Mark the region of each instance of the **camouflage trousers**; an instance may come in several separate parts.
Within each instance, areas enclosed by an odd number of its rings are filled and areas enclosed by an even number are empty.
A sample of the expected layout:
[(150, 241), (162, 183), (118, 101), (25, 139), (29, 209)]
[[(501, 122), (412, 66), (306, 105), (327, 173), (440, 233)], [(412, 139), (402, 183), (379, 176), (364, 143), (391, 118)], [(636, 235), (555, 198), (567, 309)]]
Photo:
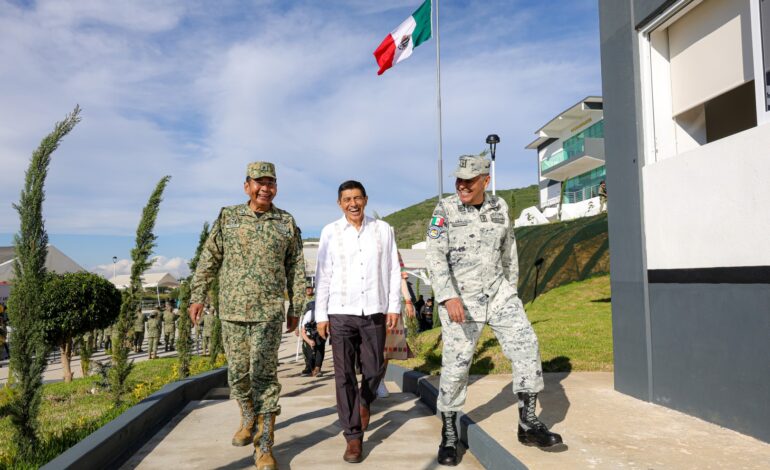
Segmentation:
[(497, 293), (481, 305), (475, 304), (471, 313), (473, 321), (468, 321), (469, 312), (466, 305), (466, 322), (460, 323), (451, 322), (444, 307), (440, 306), (439, 311), (442, 327), (443, 349), (439, 393), (437, 403), (438, 410), (443, 412), (460, 411), (466, 401), (467, 391), (468, 375), (478, 341), (485, 324), (489, 325), (495, 334), (504, 354), (512, 362), (513, 380), (513, 393), (524, 392), (537, 393), (543, 389), (543, 382), (538, 340), (527, 317), (522, 303), (515, 292), (509, 287), (502, 285)]
[(148, 340), (148, 353), (151, 355), (157, 355), (158, 344), (159, 342), (159, 337), (149, 337)]
[(222, 320), (221, 324), (223, 343), (228, 366), (228, 382), (231, 392), (231, 398), (238, 400), (242, 404), (252, 399), (255, 413), (280, 413), (280, 407), (278, 403), (281, 387), (277, 377), (278, 351), (282, 335), (282, 322), (235, 322)]

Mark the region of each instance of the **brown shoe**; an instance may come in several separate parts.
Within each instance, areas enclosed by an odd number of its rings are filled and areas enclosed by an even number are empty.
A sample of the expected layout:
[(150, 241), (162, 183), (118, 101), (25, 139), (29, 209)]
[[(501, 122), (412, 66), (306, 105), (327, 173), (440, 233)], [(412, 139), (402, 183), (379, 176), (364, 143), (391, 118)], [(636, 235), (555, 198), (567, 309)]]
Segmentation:
[(315, 377), (319, 375), (320, 375), (320, 367), (316, 367), (312, 370), (311, 374), (314, 378)]
[(241, 409), (241, 418), (240, 427), (233, 437), (231, 442), (233, 446), (245, 446), (251, 443), (253, 436), (252, 434), (256, 425), (256, 418), (254, 414), (253, 406), (252, 402), (249, 400), (242, 403), (238, 402)]
[(370, 410), (364, 406), (360, 406), (361, 428), (362, 431), (367, 431), (370, 420)]
[(278, 470), (278, 465), (272, 453), (272, 448), (274, 441), (275, 413), (258, 414), (257, 427), (257, 433), (254, 439), (255, 451), (255, 465), (258, 470)]
[(362, 443), (361, 439), (354, 439), (347, 442), (347, 447), (345, 452), (343, 456), (343, 460), (349, 463), (360, 463), (362, 460)]

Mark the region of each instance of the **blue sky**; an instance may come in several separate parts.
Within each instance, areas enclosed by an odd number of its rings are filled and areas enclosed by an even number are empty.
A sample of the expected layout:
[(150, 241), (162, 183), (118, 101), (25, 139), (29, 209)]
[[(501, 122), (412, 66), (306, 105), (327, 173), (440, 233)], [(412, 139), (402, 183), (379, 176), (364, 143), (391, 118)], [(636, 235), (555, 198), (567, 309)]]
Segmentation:
[[(279, 191), (275, 204), (293, 213), (306, 235), (313, 235), (340, 213), (335, 203), (337, 185), (346, 178), (362, 180), (370, 194), (370, 209), (384, 215), (436, 194), (435, 41), (431, 40), (419, 47), (411, 58), (378, 77), (372, 53), (382, 39), (419, 5), (419, 0), (367, 1), (360, 0), (144, 1), (49, 0), (34, 2), (0, 1), (0, 158), (0, 244), (7, 245), (19, 225), (11, 204), (17, 200), (31, 152), (56, 121), (80, 103), (83, 119), (54, 155), (46, 185), (45, 218), (51, 241), (86, 268), (111, 275), (113, 255), (121, 259), (117, 271), (125, 271), (139, 214), (159, 177), (172, 174), (157, 224), (159, 264), (153, 269), (186, 274), (184, 265), (194, 249), (202, 222), (213, 219), (221, 206), (243, 202), (242, 182), (247, 162), (266, 159), (277, 164)], [(535, 152), (523, 149), (543, 123), (584, 96), (601, 94), (597, 6), (595, 0), (531, 1), (446, 1), (441, 2), (441, 32), (445, 191), (452, 189), (448, 176), (458, 155), (482, 151), (487, 133), (498, 133), (498, 186), (502, 188), (522, 187), (536, 182)]]

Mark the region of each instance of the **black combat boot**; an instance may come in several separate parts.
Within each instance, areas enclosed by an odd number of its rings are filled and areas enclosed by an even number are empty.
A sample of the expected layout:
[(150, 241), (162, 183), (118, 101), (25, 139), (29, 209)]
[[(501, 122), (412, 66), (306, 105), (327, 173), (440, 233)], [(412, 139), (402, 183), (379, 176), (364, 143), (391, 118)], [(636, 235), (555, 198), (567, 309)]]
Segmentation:
[(456, 412), (441, 412), (442, 426), (442, 440), (439, 447), (437, 461), (440, 465), (453, 466), (457, 466), (457, 445), (459, 438), (456, 423)]
[(519, 414), (518, 437), (519, 442), (528, 445), (536, 445), (540, 447), (550, 447), (558, 444), (562, 444), (562, 439), (559, 434), (550, 432), (544, 423), (539, 421), (536, 414), (536, 407), (537, 393), (518, 393), (519, 401)]

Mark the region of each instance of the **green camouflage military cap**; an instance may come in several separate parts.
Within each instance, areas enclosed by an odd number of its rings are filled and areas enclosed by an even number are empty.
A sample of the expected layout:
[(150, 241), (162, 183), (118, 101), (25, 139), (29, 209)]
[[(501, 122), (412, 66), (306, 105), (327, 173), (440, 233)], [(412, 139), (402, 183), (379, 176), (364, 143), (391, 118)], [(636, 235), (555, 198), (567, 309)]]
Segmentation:
[(247, 169), (247, 176), (253, 179), (256, 179), (264, 177), (270, 177), (276, 179), (275, 165), (273, 163), (262, 161), (256, 161), (248, 164)]
[(490, 166), (491, 162), (482, 156), (478, 155), (464, 155), (459, 157), (458, 165), (454, 173), (455, 177), (463, 179), (471, 179), (482, 174), (490, 174)]

